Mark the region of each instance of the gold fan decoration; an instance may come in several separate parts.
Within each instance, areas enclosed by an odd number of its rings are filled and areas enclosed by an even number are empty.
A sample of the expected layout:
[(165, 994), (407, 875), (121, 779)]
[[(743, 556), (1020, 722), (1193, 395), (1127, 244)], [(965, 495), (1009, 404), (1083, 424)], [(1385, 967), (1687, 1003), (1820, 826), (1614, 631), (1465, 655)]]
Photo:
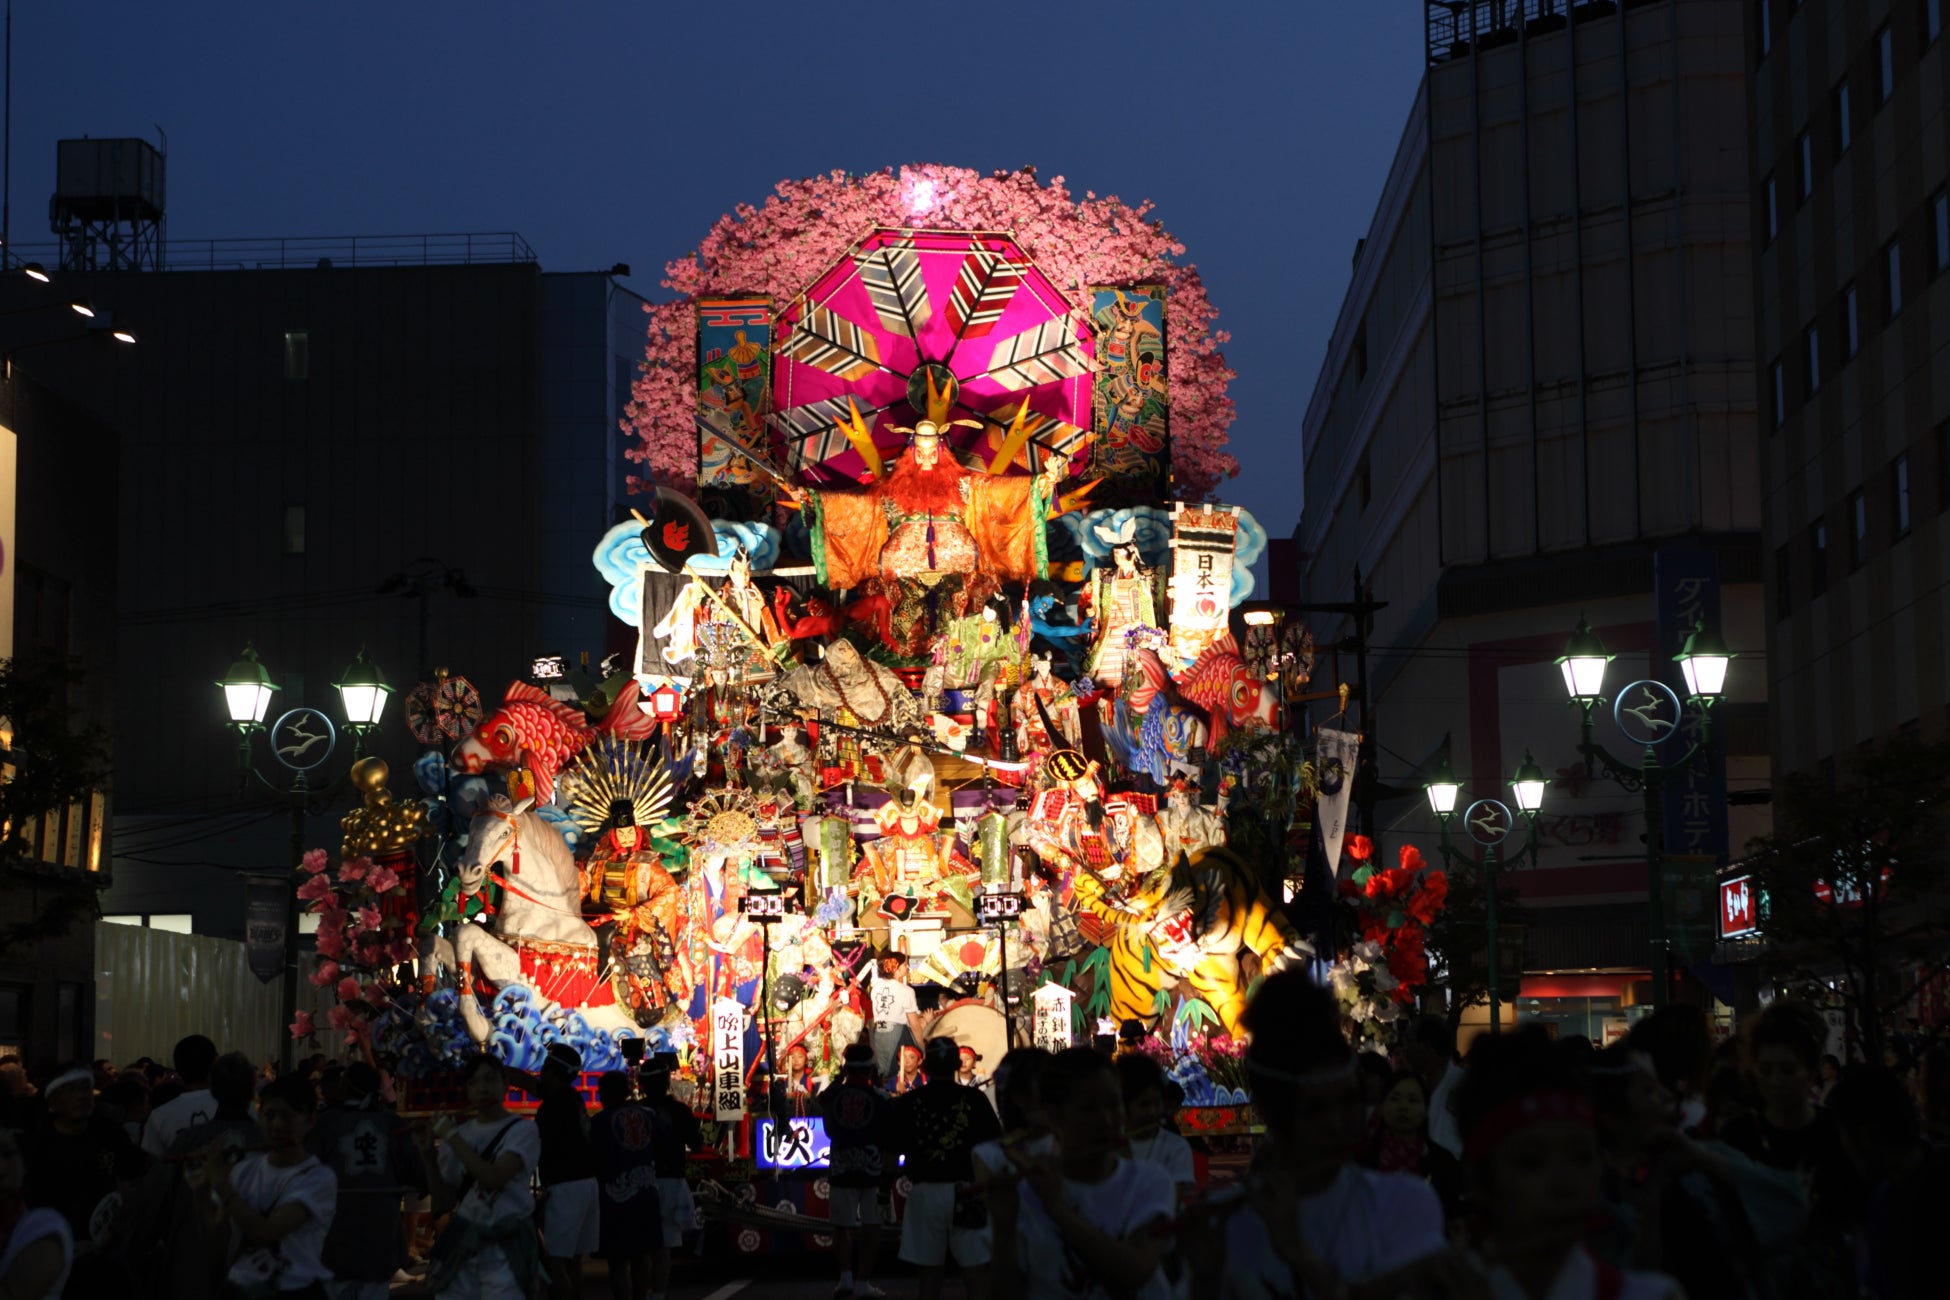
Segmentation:
[(754, 795), (745, 790), (725, 789), (710, 792), (692, 804), (688, 818), (687, 833), (696, 856), (731, 856), (750, 851), (757, 846), (759, 827), (758, 801)]
[(636, 825), (650, 830), (661, 822), (672, 803), (674, 788), (669, 769), (661, 752), (611, 735), (603, 735), (578, 753), (566, 771), (573, 790), (569, 808), (570, 815), (586, 834), (594, 835), (606, 825), (614, 801), (627, 798), (633, 804)]

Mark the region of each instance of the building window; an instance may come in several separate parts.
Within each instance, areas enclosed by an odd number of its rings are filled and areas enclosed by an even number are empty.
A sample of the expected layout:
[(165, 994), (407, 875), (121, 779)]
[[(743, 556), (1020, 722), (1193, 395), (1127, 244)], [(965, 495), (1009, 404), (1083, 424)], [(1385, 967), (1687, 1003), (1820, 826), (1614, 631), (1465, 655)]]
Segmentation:
[(1820, 370), (1820, 348), (1818, 327), (1812, 324), (1807, 328), (1806, 339), (1807, 391), (1810, 396), (1819, 391), (1821, 379)]
[(284, 337), (283, 360), (284, 377), (288, 380), (304, 380), (308, 378), (309, 366), (309, 340), (308, 331), (286, 331)]
[(1810, 131), (1804, 129), (1798, 139), (1798, 149), (1800, 169), (1800, 198), (1804, 201), (1812, 196), (1814, 183), (1813, 170), (1812, 140)]
[(1932, 201), (1934, 253), (1934, 271), (1940, 273), (1950, 268), (1950, 194), (1940, 191)]
[(1907, 535), (1911, 526), (1909, 474), (1906, 454), (1897, 455), (1891, 466), (1892, 533), (1894, 538), (1899, 539)]
[(1877, 106), (1887, 103), (1893, 95), (1895, 80), (1892, 37), (1890, 29), (1886, 24), (1877, 34), (1876, 43), (1878, 62), (1878, 93)]
[(1757, 19), (1759, 42), (1759, 56), (1763, 60), (1771, 54), (1772, 35), (1771, 10), (1770, 0), (1757, 0)]
[(1925, 47), (1933, 44), (1941, 35), (1942, 17), (1941, 0), (1923, 0), (1923, 43)]
[(1358, 460), (1355, 473), (1358, 504), (1364, 510), (1371, 500), (1372, 490), (1372, 483), (1370, 461), (1368, 452), (1364, 450)]
[(1771, 243), (1777, 238), (1779, 226), (1778, 215), (1777, 189), (1775, 179), (1771, 174), (1763, 181), (1765, 217), (1765, 243)]
[(1827, 556), (1825, 521), (1818, 518), (1809, 528), (1809, 570), (1811, 595), (1820, 595), (1825, 589)]
[(1845, 362), (1854, 358), (1860, 350), (1858, 301), (1855, 287), (1851, 284), (1844, 289), (1842, 296), (1843, 358)]
[(1892, 241), (1885, 247), (1883, 257), (1886, 317), (1892, 319), (1900, 314), (1902, 307), (1902, 292), (1900, 238)]
[(1849, 149), (1852, 143), (1852, 124), (1848, 82), (1844, 80), (1835, 87), (1833, 94), (1833, 104), (1836, 138), (1836, 152), (1838, 157)]
[(1784, 424), (1786, 416), (1786, 396), (1784, 378), (1784, 370), (1781, 362), (1777, 359), (1770, 366), (1773, 396), (1773, 424), (1777, 429)]
[(1775, 585), (1777, 600), (1777, 617), (1784, 618), (1792, 612), (1791, 548), (1786, 544), (1776, 548), (1775, 563)]
[(1867, 522), (1866, 499), (1864, 492), (1859, 489), (1851, 494), (1849, 506), (1851, 522), (1850, 562), (1851, 568), (1860, 568), (1866, 557)]
[(1368, 369), (1368, 347), (1365, 317), (1358, 325), (1350, 347), (1350, 363), (1355, 383), (1358, 384), (1364, 379)]
[(284, 507), (282, 553), (287, 556), (303, 555), (306, 551), (306, 507), (302, 505), (290, 505)]

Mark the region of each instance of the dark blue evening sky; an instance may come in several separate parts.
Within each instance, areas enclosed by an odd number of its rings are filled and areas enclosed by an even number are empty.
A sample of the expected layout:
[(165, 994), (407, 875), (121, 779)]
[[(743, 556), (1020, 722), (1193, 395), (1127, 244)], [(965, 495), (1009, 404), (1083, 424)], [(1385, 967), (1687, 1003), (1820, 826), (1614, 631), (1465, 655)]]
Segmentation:
[(44, 242), (57, 137), (168, 134), (171, 238), (520, 230), (554, 271), (633, 265), (632, 288), (655, 297), (662, 263), (691, 249), (715, 217), (742, 201), (760, 202), (777, 178), (926, 160), (992, 170), (1030, 163), (1081, 190), (1150, 199), (1203, 272), (1238, 372), (1233, 446), (1245, 473), (1224, 492), (1281, 535), (1298, 519), (1297, 433), (1328, 335), (1421, 73), (1421, 6), (1399, 0), (1211, 2), (885, 4), (572, 0), (341, 4), (14, 0), (12, 224), (16, 244)]

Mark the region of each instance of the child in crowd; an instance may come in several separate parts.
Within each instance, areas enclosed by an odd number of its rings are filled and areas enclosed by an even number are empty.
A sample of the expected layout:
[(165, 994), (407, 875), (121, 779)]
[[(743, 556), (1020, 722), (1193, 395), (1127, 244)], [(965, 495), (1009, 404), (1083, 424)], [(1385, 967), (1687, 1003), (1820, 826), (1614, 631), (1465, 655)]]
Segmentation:
[(1040, 1109), (1055, 1138), (1055, 1150), (1033, 1155), (1019, 1144), (1004, 1149), (1017, 1177), (992, 1177), (986, 1185), (993, 1229), (992, 1281), (997, 1295), (1034, 1300), (1167, 1300), (1170, 1290), (1162, 1268), (1176, 1197), (1170, 1174), (1158, 1166), (1123, 1156), (1123, 1094), (1115, 1064), (1089, 1048), (1058, 1052), (1041, 1076)]

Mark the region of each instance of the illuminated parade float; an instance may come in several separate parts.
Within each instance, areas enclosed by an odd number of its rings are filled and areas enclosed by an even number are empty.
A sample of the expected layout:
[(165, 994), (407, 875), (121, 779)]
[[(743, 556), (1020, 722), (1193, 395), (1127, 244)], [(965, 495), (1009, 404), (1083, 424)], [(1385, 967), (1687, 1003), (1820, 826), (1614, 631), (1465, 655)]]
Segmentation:
[[(314, 852), (301, 896), (320, 917), (318, 984), (338, 990), (331, 1029), (396, 1056), (431, 1106), (462, 1055), (482, 1048), (525, 1070), (566, 1040), (592, 1073), (671, 1052), (679, 1088), (735, 1149), (780, 1164), (781, 1142), (736, 1135), (748, 1115), (799, 1116), (852, 1041), (872, 1041), (892, 1087), (929, 1037), (952, 1037), (978, 1079), (1014, 1044), (1066, 1046), (1137, 1025), (1199, 1113), (1240, 1121), (1239, 1015), (1255, 978), (1314, 955), (1281, 906), (1301, 867), (1286, 828), (1346, 802), (1344, 773), (1316, 782), (1315, 744), (1286, 734), (1313, 663), (1303, 628), (1273, 639), (1238, 616), (1266, 537), (1250, 513), (1220, 503), (1230, 374), (1198, 274), (1147, 209), (1014, 175), (918, 167), (784, 184), (763, 205), (726, 216), (666, 280), (677, 298), (649, 309), (649, 345), (631, 408), (641, 514), (593, 542), (614, 615), (637, 630), (637, 649), (594, 671), (557, 660), (489, 700), (458, 675), (419, 685), (404, 710), (421, 746), (417, 801), (394, 804), (380, 770), (336, 860)], [(1334, 972), (1357, 1019), (1388, 1019), (1420, 975), (1365, 943)], [(1429, 884), (1419, 865), (1360, 875), (1406, 897)], [(1372, 940), (1411, 924), (1380, 904)]]

